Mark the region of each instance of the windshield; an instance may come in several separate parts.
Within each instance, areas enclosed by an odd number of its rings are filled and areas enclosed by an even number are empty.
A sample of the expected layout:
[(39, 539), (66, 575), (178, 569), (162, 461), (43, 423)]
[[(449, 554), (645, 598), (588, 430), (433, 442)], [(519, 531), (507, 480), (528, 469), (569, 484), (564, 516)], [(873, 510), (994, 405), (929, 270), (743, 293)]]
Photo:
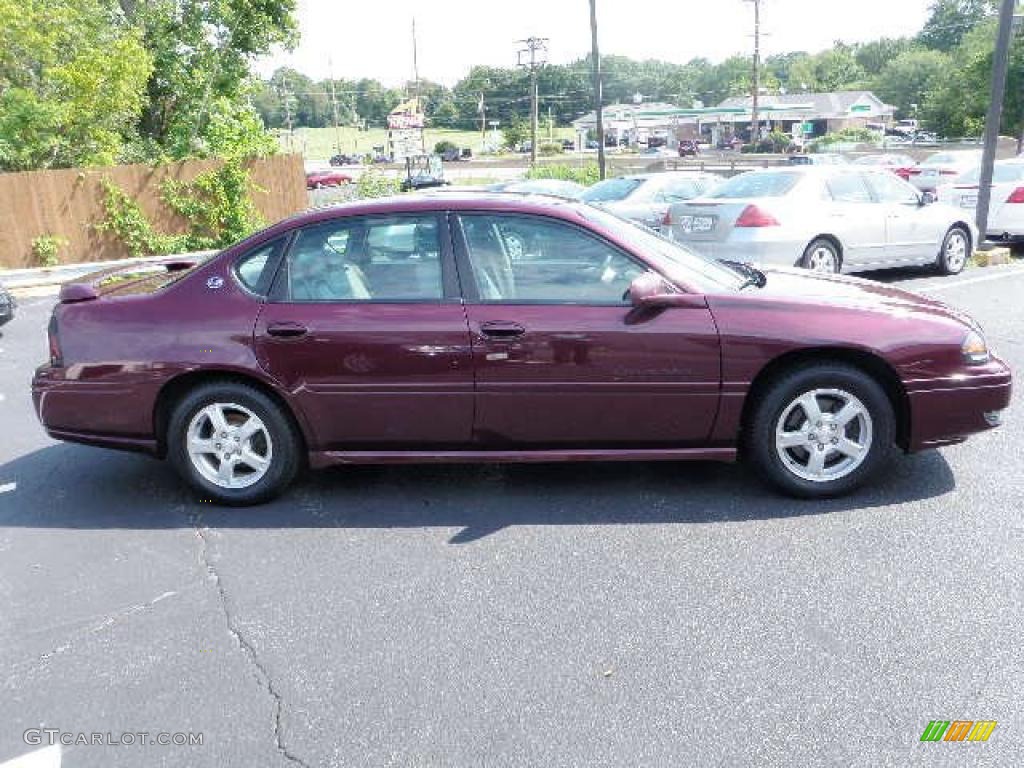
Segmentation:
[(643, 183), (641, 179), (629, 178), (616, 178), (599, 182), (588, 189), (582, 194), (581, 199), (588, 203), (605, 202), (611, 202), (623, 200), (631, 194)]
[(657, 265), (670, 279), (693, 287), (702, 292), (714, 292), (724, 290), (737, 290), (744, 284), (744, 277), (724, 264), (714, 259), (706, 257), (665, 238), (649, 229), (599, 209), (580, 205), (579, 210), (587, 219), (607, 230), (633, 249), (643, 254)]
[(747, 173), (734, 177), (709, 194), (708, 198), (750, 198), (781, 197), (790, 192), (802, 177), (801, 173), (781, 171), (781, 172)]

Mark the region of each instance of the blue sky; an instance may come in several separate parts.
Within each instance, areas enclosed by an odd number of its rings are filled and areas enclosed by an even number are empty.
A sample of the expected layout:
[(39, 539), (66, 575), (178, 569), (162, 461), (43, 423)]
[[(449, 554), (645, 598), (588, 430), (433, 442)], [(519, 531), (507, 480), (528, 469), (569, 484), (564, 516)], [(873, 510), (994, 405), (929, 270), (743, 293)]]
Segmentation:
[[(331, 69), (338, 78), (374, 77), (392, 86), (412, 77), (411, 22), (416, 16), (421, 77), (453, 85), (473, 64), (514, 65), (517, 40), (532, 35), (550, 38), (550, 60), (559, 64), (582, 56), (589, 50), (589, 0), (514, 0), (508, 2), (453, 0), (384, 0), (377, 2), (338, 0), (298, 0), (301, 42), (294, 52), (279, 52), (257, 63), (257, 72), (265, 75), (285, 64), (316, 78), (328, 76)], [(602, 52), (640, 58), (658, 58), (682, 63), (698, 55), (717, 61), (751, 47), (753, 7), (743, 0), (598, 0)], [(794, 50), (818, 51), (830, 47), (836, 39), (851, 42), (915, 34), (927, 19), (927, 0), (763, 0), (764, 55)]]

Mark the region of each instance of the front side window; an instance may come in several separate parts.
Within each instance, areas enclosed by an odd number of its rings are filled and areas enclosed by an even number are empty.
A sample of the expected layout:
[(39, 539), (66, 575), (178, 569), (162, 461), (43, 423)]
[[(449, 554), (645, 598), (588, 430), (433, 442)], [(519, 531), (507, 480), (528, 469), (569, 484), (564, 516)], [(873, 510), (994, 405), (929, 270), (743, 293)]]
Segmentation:
[(645, 271), (644, 267), (608, 243), (575, 227), (539, 217), (488, 215), (462, 215), (461, 224), (478, 296), (485, 302), (604, 304), (622, 304), (632, 281)]
[(433, 215), (339, 219), (300, 230), (289, 252), (287, 274), (287, 298), (292, 301), (437, 301), (443, 298), (440, 243), (438, 218)]
[(892, 173), (883, 172), (869, 175), (867, 181), (877, 199), (884, 203), (916, 204), (920, 201), (918, 192), (908, 184), (902, 181)]

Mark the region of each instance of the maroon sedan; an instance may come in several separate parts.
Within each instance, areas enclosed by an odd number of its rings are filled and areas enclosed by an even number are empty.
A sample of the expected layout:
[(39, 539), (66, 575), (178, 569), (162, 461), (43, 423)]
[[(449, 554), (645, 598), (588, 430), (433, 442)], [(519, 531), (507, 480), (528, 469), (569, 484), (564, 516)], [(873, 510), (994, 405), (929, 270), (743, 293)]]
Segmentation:
[(786, 493), (814, 497), (844, 493), (866, 480), (898, 446), (907, 452), (954, 443), (997, 425), (1010, 400), (1011, 373), (990, 351), (973, 320), (935, 301), (861, 279), (716, 263), (605, 212), (580, 204), (504, 195), (404, 196), (320, 210), (282, 222), (203, 262), (170, 261), (147, 270), (103, 272), (64, 286), (49, 327), (50, 362), (36, 371), (32, 392), (39, 417), (53, 438), (166, 456), (203, 497), (229, 504), (258, 503), (284, 490), (302, 467), (349, 463), (610, 460), (746, 460)]

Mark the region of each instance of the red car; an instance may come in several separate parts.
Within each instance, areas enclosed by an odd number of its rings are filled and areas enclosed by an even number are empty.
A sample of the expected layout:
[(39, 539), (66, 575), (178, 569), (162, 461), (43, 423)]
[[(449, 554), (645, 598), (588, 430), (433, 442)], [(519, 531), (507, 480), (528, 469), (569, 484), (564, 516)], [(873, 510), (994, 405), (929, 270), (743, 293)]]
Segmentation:
[(855, 165), (862, 165), (886, 168), (904, 180), (909, 181), (913, 175), (919, 173), (916, 161), (907, 155), (877, 154), (875, 155), (867, 155), (859, 157), (853, 161)]
[(255, 504), (283, 491), (302, 467), (354, 463), (609, 460), (746, 460), (783, 491), (810, 498), (849, 492), (888, 460), (893, 445), (910, 452), (953, 443), (997, 425), (1010, 400), (1011, 373), (988, 349), (974, 321), (941, 303), (866, 280), (715, 262), (587, 204), (505, 195), (437, 193), (365, 202), (311, 212), (286, 220), (202, 262), (169, 261), (152, 269), (103, 272), (64, 286), (49, 326), (50, 361), (37, 370), (31, 387), (38, 416), (52, 438), (166, 456), (204, 498), (228, 504)]
[(328, 187), (336, 187), (351, 183), (352, 177), (349, 175), (333, 169), (326, 169), (324, 170), (311, 171), (306, 174), (307, 189), (316, 189)]

